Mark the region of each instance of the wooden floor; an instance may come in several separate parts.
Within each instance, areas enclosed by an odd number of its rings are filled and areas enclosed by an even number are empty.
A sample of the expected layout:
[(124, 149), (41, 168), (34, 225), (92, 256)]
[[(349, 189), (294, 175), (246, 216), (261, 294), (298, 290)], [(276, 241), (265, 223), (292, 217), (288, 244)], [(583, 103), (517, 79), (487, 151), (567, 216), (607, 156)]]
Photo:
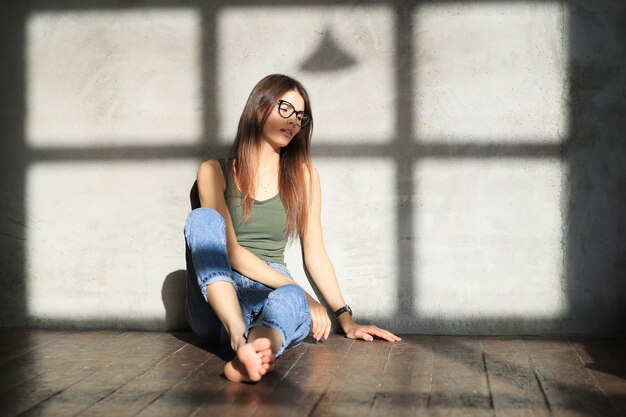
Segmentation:
[(356, 342), (334, 335), (324, 343), (306, 342), (284, 354), (274, 372), (255, 385), (230, 383), (222, 375), (223, 362), (231, 356), (227, 350), (202, 345), (190, 334), (134, 332), (60, 332), (30, 331), (0, 331), (0, 416), (83, 416), (395, 416), (626, 416), (626, 338), (600, 339), (566, 339), (527, 337), (495, 338), (405, 336), (400, 344)]

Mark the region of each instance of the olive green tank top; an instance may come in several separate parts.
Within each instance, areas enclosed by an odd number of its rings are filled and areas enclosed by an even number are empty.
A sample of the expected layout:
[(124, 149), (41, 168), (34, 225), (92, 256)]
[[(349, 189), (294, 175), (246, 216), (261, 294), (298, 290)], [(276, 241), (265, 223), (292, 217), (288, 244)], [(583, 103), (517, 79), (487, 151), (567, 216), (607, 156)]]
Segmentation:
[(226, 159), (219, 160), (226, 182), (225, 198), (230, 214), (238, 243), (263, 260), (284, 264), (284, 250), (287, 242), (286, 221), (286, 212), (279, 194), (269, 199), (261, 201), (254, 201), (250, 218), (246, 223), (242, 223), (243, 213), (241, 194), (231, 176)]

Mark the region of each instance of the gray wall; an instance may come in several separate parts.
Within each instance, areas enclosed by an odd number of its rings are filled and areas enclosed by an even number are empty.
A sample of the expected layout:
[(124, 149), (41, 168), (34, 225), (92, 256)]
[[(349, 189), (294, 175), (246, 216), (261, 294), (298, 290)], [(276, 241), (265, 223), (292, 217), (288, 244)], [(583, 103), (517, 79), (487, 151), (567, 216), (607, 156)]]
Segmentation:
[[(276, 71), (300, 78), (312, 96), (315, 122), (313, 159), (322, 179), (324, 236), (345, 296), (361, 320), (388, 326), (399, 332), (458, 334), (614, 334), (626, 331), (624, 300), (626, 293), (626, 218), (625, 71), (626, 7), (622, 2), (493, 1), (475, 2), (337, 2), (285, 3), (162, 1), (147, 2), (71, 1), (30, 2), (1, 8), (0, 117), (2, 127), (0, 233), (0, 327), (183, 329), (184, 245), (181, 228), (189, 208), (189, 192), (199, 161), (226, 154), (248, 92), (262, 76)], [(295, 278), (310, 291), (297, 242), (288, 248), (287, 263)]]

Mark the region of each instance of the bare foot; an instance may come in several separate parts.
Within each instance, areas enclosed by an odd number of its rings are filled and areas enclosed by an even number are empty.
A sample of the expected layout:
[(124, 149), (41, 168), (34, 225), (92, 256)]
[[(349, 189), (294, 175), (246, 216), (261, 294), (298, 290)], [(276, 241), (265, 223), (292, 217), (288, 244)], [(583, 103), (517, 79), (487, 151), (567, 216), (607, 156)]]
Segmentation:
[(254, 382), (258, 381), (268, 372), (272, 369), (276, 358), (270, 348), (271, 344), (270, 340), (266, 338), (259, 338), (252, 342), (241, 345), (237, 350), (236, 357), (225, 365), (224, 370), (225, 375), (230, 381), (237, 382)]

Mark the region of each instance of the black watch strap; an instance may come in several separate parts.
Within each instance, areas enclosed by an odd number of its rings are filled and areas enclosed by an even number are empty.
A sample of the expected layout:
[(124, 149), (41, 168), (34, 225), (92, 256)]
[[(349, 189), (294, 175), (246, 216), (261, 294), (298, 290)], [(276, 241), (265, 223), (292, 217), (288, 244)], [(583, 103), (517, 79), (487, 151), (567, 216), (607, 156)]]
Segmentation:
[(352, 316), (352, 312), (351, 308), (347, 305), (344, 306), (334, 312), (335, 318), (337, 318), (342, 314), (346, 312), (349, 312), (350, 316)]

